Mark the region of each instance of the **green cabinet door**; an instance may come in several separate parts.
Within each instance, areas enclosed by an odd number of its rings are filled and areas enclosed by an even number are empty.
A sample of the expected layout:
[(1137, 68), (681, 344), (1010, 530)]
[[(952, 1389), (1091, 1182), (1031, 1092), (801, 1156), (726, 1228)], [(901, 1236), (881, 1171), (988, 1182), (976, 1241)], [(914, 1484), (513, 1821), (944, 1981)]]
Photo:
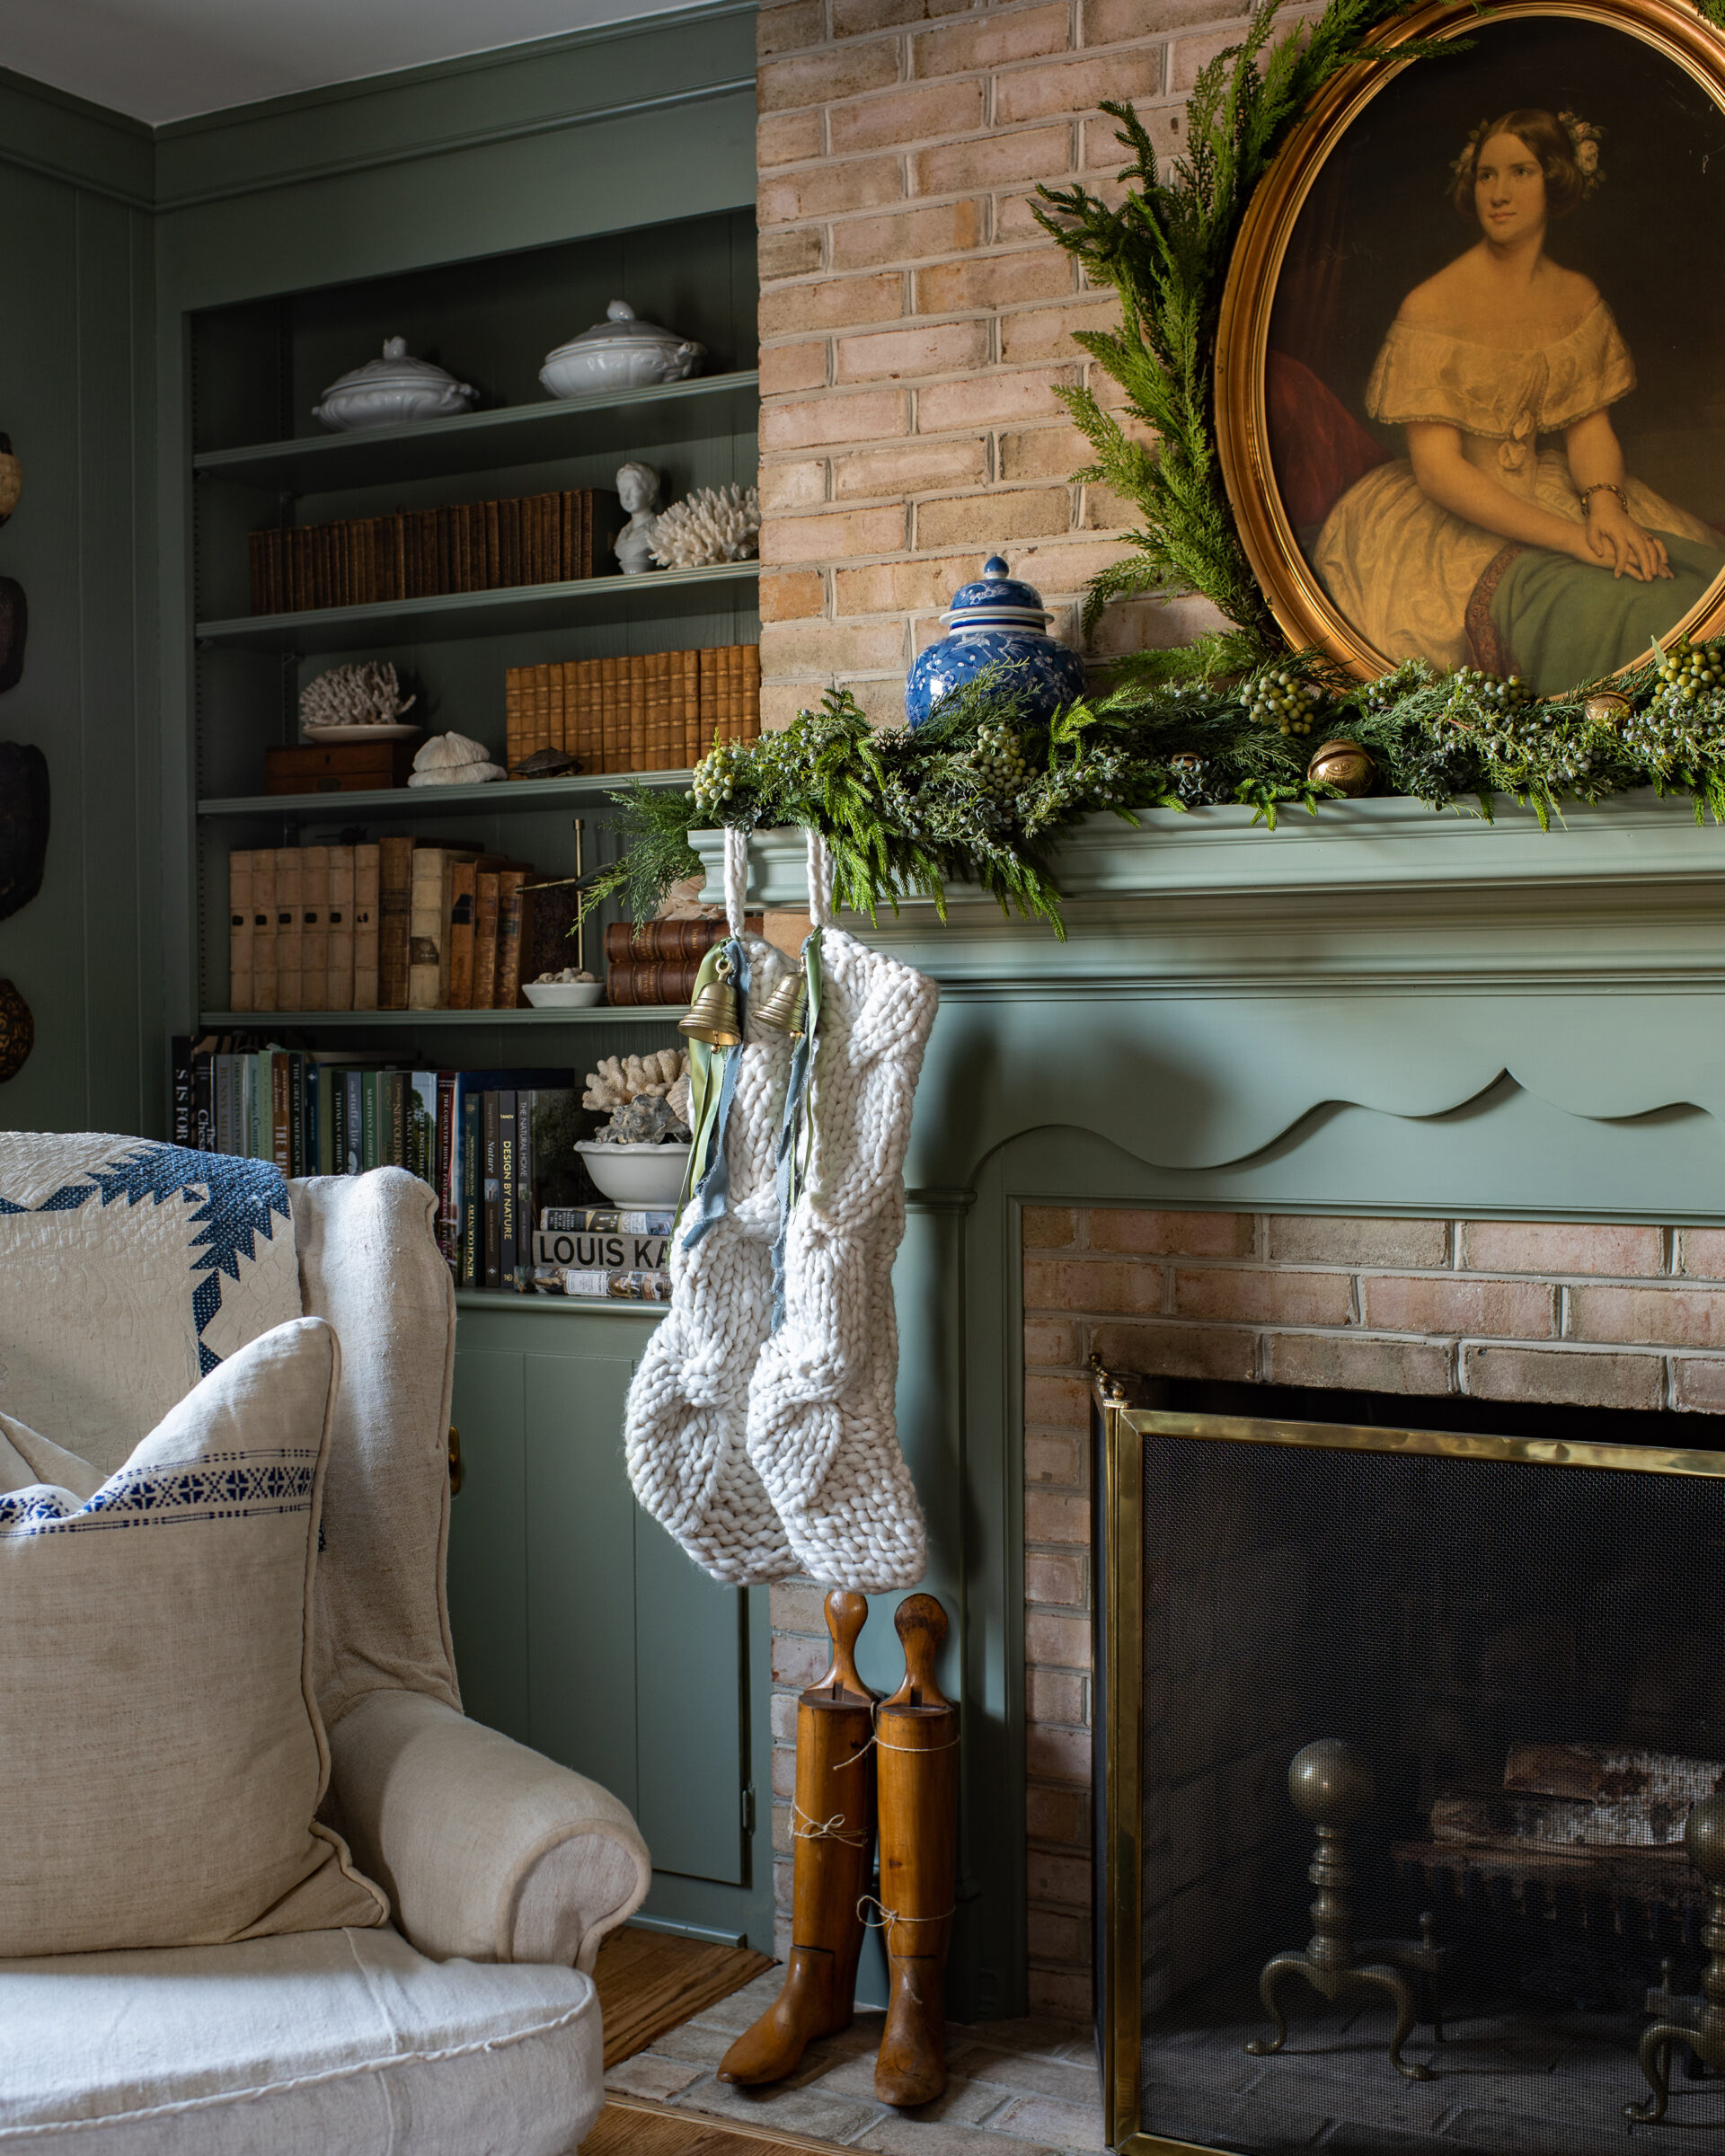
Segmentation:
[(633, 1811), (652, 1853), (656, 1876), (747, 1886), (748, 1613), (747, 1597), (708, 1578), (635, 1504), (624, 1465), (624, 1400), (644, 1336), (639, 1325), (491, 1310), (461, 1316), (453, 1418), (461, 1434), (464, 1484), (452, 1508), (448, 1575), (452, 1629), (466, 1711), (602, 1783)]

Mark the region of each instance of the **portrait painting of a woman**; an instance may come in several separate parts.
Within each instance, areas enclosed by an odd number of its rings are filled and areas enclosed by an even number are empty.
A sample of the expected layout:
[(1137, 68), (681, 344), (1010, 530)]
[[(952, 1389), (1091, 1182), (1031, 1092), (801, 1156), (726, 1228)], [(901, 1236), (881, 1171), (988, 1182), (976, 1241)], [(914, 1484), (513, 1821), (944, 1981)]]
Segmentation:
[[(1267, 206), (1274, 266), (1256, 317), (1263, 325), (1258, 381), (1266, 474), (1305, 579), (1286, 594), (1296, 641), (1330, 632), (1351, 665), (1369, 670), (1411, 658), (1519, 676), (1547, 695), (1610, 675), (1721, 603), (1725, 591), (1725, 283), (1710, 272), (1725, 231), (1725, 100), (1650, 37), (1544, 6), (1457, 25), (1463, 43), (1374, 82)], [(1229, 336), (1252, 335), (1249, 270)], [(1253, 561), (1276, 578), (1274, 546)]]

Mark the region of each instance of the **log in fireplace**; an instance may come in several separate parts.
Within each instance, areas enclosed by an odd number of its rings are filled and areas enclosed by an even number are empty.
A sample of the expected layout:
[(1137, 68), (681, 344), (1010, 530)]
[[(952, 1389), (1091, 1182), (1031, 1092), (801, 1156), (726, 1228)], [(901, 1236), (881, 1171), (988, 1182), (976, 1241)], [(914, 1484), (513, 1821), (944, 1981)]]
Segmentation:
[(1454, 1399), (1394, 1402), (1433, 1427), (1393, 1427), (1366, 1396), (1097, 1374), (1095, 1405), (1097, 2000), (1110, 2143), (1128, 2151), (1500, 2156), (1691, 2148), (1725, 2131), (1720, 2035), (1725, 1981), (1725, 1454), (1685, 1443), (1696, 1426), (1662, 1414), (1524, 1409)]

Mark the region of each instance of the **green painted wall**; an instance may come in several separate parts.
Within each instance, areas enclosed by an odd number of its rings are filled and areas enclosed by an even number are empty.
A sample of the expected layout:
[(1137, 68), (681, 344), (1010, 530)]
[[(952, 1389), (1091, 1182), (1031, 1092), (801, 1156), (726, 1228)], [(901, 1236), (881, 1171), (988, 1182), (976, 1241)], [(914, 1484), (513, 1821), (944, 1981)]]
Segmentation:
[(149, 131), (0, 73), (0, 422), (24, 465), (24, 497), (0, 536), (0, 571), (24, 586), (31, 623), (22, 681), (0, 700), (0, 738), (40, 745), (49, 764), (53, 817), (47, 871), (40, 896), (0, 925), (0, 975), (14, 980), (36, 1015), (36, 1047), (21, 1074), (0, 1090), (0, 1127), (132, 1131), (159, 1127), (164, 1111), (159, 767), (153, 565), (153, 248)]

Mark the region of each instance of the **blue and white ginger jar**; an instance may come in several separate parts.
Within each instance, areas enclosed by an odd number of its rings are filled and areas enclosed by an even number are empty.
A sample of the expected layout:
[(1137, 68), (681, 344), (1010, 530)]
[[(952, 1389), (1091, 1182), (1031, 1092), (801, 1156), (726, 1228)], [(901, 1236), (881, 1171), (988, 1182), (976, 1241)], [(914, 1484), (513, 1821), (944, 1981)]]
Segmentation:
[(1024, 699), (1031, 717), (1045, 721), (1085, 694), (1085, 666), (1081, 655), (1047, 633), (1044, 625), (1051, 617), (1034, 586), (1011, 579), (1006, 560), (995, 555), (986, 562), (982, 579), (959, 588), (942, 618), (949, 634), (923, 651), (910, 672), (905, 689), (908, 725), (920, 728), (949, 694), (991, 667), (1002, 667), (1007, 685)]

